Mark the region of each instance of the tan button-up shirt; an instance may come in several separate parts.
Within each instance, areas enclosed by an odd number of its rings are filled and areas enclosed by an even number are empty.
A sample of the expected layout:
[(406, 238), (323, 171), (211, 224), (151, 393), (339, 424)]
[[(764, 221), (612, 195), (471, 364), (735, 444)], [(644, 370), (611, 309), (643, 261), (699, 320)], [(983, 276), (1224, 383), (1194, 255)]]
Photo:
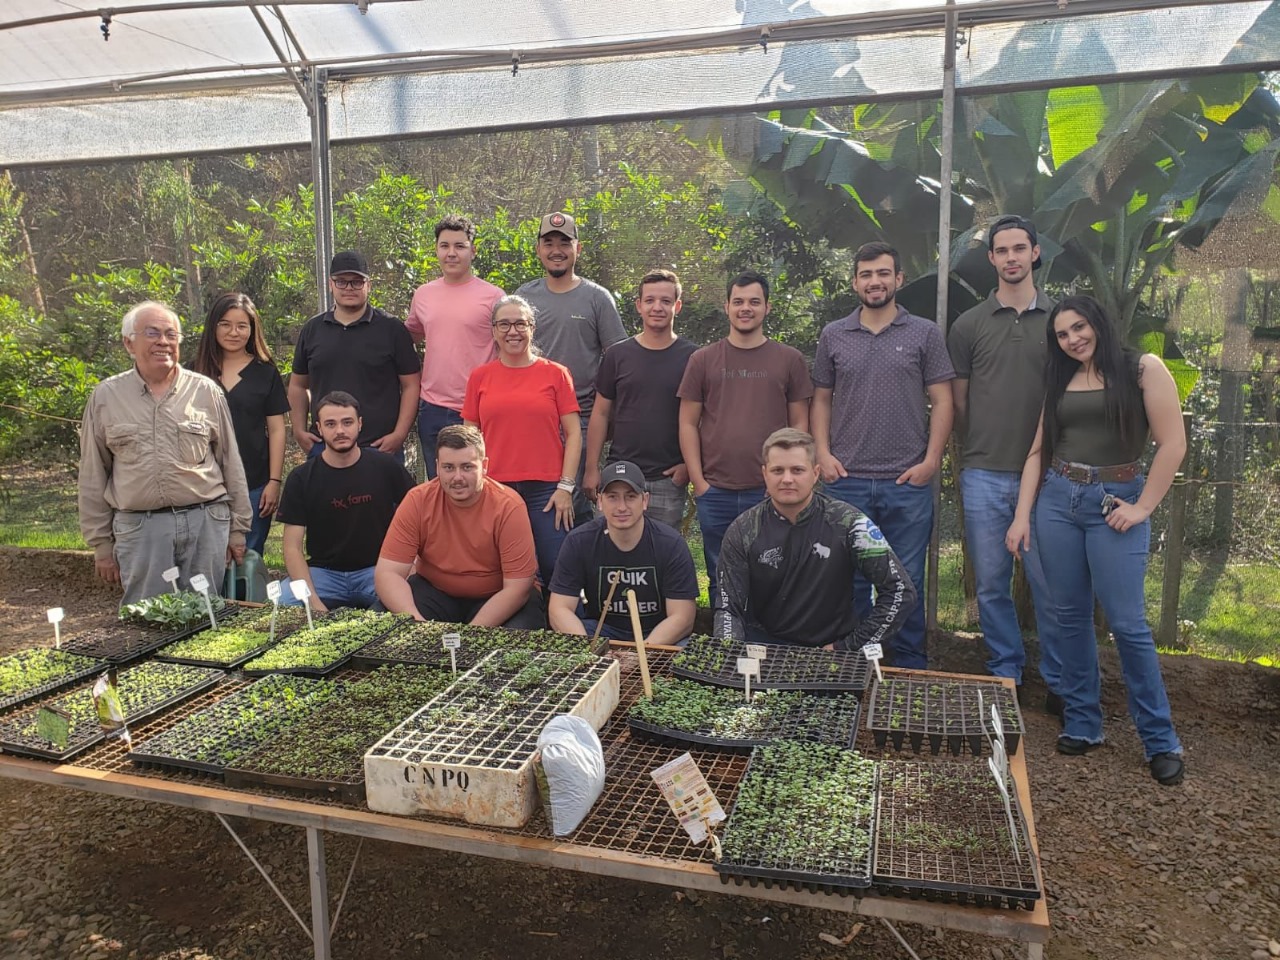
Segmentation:
[(163, 396), (156, 398), (135, 368), (97, 384), (83, 412), (79, 480), (79, 511), (81, 532), (99, 560), (113, 555), (112, 517), (116, 511), (145, 511), (227, 499), (232, 511), (231, 535), (241, 543), (251, 524), (248, 488), (224, 392), (213, 380), (179, 367), (173, 383)]

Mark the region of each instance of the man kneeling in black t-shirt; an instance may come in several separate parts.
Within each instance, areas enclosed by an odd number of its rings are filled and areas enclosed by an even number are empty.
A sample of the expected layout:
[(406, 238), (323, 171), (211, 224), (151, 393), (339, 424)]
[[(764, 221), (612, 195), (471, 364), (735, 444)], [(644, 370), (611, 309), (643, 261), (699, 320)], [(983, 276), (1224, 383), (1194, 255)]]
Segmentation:
[[(649, 643), (670, 644), (683, 640), (692, 631), (698, 587), (693, 562), (687, 544), (676, 530), (643, 514), (648, 502), (643, 471), (633, 463), (622, 461), (606, 466), (601, 474), (599, 499), (600, 517), (571, 531), (560, 549), (551, 583), (548, 613), (551, 629), (574, 635), (593, 635), (602, 614), (605, 620), (602, 635), (615, 639), (633, 639), (625, 591), (631, 588), (636, 594), (642, 628)], [(617, 585), (607, 611), (602, 609), (614, 581)], [(585, 593), (585, 607), (580, 599)]]

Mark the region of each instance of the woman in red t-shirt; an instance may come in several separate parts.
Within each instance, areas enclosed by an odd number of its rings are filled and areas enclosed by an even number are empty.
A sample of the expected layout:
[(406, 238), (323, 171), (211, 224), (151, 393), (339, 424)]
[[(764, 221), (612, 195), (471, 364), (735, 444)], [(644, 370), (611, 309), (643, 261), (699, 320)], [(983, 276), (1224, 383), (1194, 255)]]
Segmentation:
[(477, 426), (484, 434), (489, 463), (485, 474), (519, 493), (528, 508), (543, 585), (549, 584), (559, 548), (573, 523), (572, 493), (582, 446), (578, 404), (571, 376), (564, 366), (538, 356), (533, 341), (535, 322), (533, 307), (518, 295), (499, 298), (493, 310), (492, 327), (499, 358), (474, 369), (467, 383), (462, 415), (465, 422)]

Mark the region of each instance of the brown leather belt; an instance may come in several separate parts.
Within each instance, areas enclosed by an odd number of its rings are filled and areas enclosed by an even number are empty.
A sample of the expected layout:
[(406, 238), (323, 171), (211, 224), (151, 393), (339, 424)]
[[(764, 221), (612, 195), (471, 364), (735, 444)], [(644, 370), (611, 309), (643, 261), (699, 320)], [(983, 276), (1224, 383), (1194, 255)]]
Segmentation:
[(1051, 464), (1051, 470), (1073, 482), (1086, 484), (1104, 482), (1128, 482), (1141, 476), (1142, 470), (1140, 462), (1136, 461), (1125, 464), (1099, 467), (1081, 463), (1065, 461), (1055, 457)]

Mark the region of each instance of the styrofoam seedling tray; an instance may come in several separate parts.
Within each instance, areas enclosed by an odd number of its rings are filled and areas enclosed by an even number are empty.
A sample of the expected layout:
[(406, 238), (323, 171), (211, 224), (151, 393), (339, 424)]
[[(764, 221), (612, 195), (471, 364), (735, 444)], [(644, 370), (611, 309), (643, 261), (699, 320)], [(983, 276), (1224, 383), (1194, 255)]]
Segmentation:
[[(553, 716), (568, 714), (582, 717), (599, 731), (620, 701), (620, 666), (615, 660), (584, 655), (581, 666), (558, 654), (528, 654), (520, 666), (492, 668), (510, 654), (495, 652), (375, 744), (365, 756), (366, 799), (371, 810), (402, 815), (429, 814), (458, 817), (475, 824), (518, 827), (526, 823), (538, 805), (532, 761), (541, 729)], [(528, 682), (528, 669), (544, 673), (536, 682)]]

